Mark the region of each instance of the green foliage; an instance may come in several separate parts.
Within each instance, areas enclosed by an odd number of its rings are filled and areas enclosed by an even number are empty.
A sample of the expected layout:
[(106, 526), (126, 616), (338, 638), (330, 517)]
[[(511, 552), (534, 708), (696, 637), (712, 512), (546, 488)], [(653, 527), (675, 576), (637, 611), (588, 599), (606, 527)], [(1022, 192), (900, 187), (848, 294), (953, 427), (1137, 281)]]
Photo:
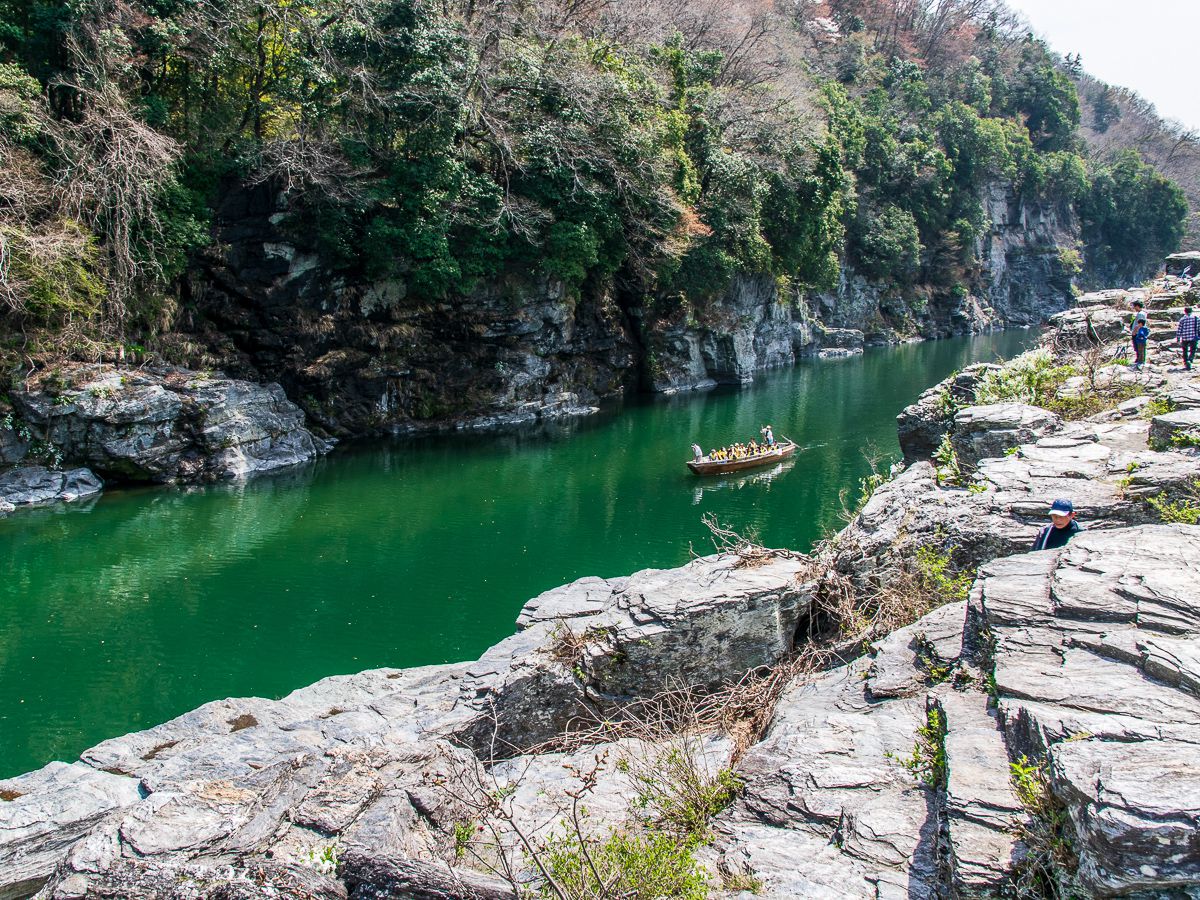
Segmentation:
[(629, 771), (637, 793), (632, 805), (649, 816), (655, 828), (667, 831), (684, 841), (707, 840), (710, 820), (732, 803), (740, 787), (740, 782), (731, 770), (724, 768), (711, 775), (707, 774), (696, 758), (695, 748), (685, 743), (668, 747), (648, 764), (632, 766)]
[[(573, 834), (553, 839), (544, 847), (542, 857), (547, 868), (568, 898), (584, 898), (620, 896), (636, 900), (657, 900), (668, 897), (684, 900), (705, 900), (709, 895), (709, 884), (706, 874), (695, 859), (692, 845), (679, 843), (671, 835), (660, 833), (633, 834), (618, 831), (599, 841)], [(542, 887), (540, 895), (547, 898), (561, 896), (547, 884)]]
[(919, 578), (926, 589), (935, 595), (934, 606), (966, 599), (974, 579), (974, 571), (961, 571), (954, 565), (951, 552), (930, 546), (920, 546), (916, 554), (916, 561)]
[(944, 742), (946, 731), (944, 718), (941, 712), (933, 707), (926, 711), (926, 722), (918, 728), (912, 753), (909, 757), (899, 760), (902, 765), (929, 787), (937, 788), (944, 784), (946, 775), (946, 754)]
[(865, 274), (875, 278), (897, 281), (904, 284), (912, 283), (918, 273), (921, 248), (919, 233), (915, 219), (911, 213), (897, 206), (888, 204), (871, 216), (865, 209), (863, 214), (867, 221), (858, 223), (855, 238), (859, 254), (858, 263)]
[(10, 62), (0, 62), (0, 134), (18, 144), (29, 144), (42, 134), (43, 130), (39, 114), (41, 94), (41, 85), (18, 64)]
[(1159, 396), (1150, 399), (1141, 412), (1141, 417), (1149, 419), (1172, 412), (1175, 408), (1175, 404), (1168, 396)]
[(6, 251), (7, 270), (4, 274), (4, 283), (17, 300), (10, 305), (34, 323), (60, 325), (74, 321), (90, 319), (98, 315), (106, 295), (103, 272), (95, 237), (77, 222), (63, 221), (52, 231), (32, 232), (19, 226), (0, 224), (0, 238)]
[(1029, 823), (1021, 828), (1019, 835), (1026, 848), (1026, 853), (1015, 868), (1012, 887), (1013, 895), (1019, 897), (1072, 898), (1089, 896), (1078, 883), (1075, 876), (1079, 862), (1071, 843), (1071, 826), (1065, 807), (1050, 790), (1044, 764), (1035, 764), (1023, 755), (1019, 760), (1010, 763), (1010, 778), (1015, 792), (1029, 817)]
[(309, 867), (324, 875), (332, 876), (336, 874), (339, 858), (339, 848), (337, 844), (333, 844), (322, 847), (313, 848), (302, 857), (302, 861)]
[(1058, 151), (1071, 149), (1076, 143), (1075, 131), (1081, 119), (1077, 92), (1071, 79), (1057, 68), (1045, 44), (1029, 36), (1021, 46), (1021, 59), (1014, 77), (1009, 85), (1008, 102), (1013, 110), (1022, 114), (1034, 143), (1039, 150)]
[(1165, 524), (1175, 523), (1193, 525), (1200, 524), (1200, 480), (1195, 480), (1187, 487), (1179, 499), (1171, 500), (1162, 494), (1149, 497), (1146, 502)]
[(1043, 350), (1035, 350), (1017, 357), (999, 370), (987, 372), (976, 388), (976, 403), (980, 405), (1007, 402), (1017, 402), (1043, 406), (1053, 399), (1058, 389), (1066, 379), (1077, 373), (1070, 365), (1057, 365), (1051, 355)]
[(1143, 390), (1136, 384), (1105, 383), (1096, 379), (1093, 373), (1069, 393), (1059, 394), (1067, 379), (1087, 373), (1074, 364), (1059, 365), (1046, 350), (1035, 350), (1007, 362), (1000, 370), (988, 372), (976, 388), (976, 402), (980, 404), (1016, 402), (1039, 406), (1066, 419), (1082, 419), (1115, 407), (1124, 401), (1140, 394)]
[(878, 488), (892, 480), (893, 476), (891, 467), (882, 471), (873, 464), (871, 473), (859, 479), (859, 494), (852, 509), (846, 511), (845, 518), (852, 518), (862, 511)]
[[(1031, 38), (1011, 48), (982, 18), (969, 27), (975, 44), (942, 58), (882, 32), (866, 7), (836, 13), (844, 38), (837, 65), (814, 76), (826, 116), (823, 129), (776, 84), (738, 81), (748, 47), (719, 47), (707, 37), (655, 29), (659, 43), (623, 45), (600, 30), (547, 29), (537, 6), (485, 8), (419, 0), (185, 3), (180, 0), (132, 0), (123, 4), (0, 0), (0, 137), (34, 158), (52, 184), (72, 164), (143, 156), (155, 164), (117, 174), (102, 202), (93, 204), (71, 253), (19, 263), (39, 321), (84, 320), (97, 314), (97, 289), (156, 296), (168, 290), (212, 237), (211, 210), (236, 185), (250, 183), (282, 196), (292, 236), (315, 249), (332, 277), (396, 281), (388, 302), (421, 306), (518, 273), (561, 282), (569, 297), (618, 283), (668, 309), (700, 311), (739, 273), (765, 274), (790, 290), (835, 286), (842, 260), (878, 281), (935, 288), (922, 294), (952, 302), (979, 284), (978, 241), (989, 228), (981, 198), (996, 181), (1013, 183), (1024, 196), (1078, 205), (1083, 212), (1089, 264), (1116, 270), (1142, 267), (1179, 243), (1186, 206), (1178, 189), (1131, 156), (1089, 173), (1076, 150), (1079, 109), (1073, 83), (1042, 43)], [(61, 230), (62, 216), (11, 224), (32, 241)], [(1067, 282), (1079, 272), (1080, 257), (1065, 247), (1057, 267)], [(101, 93), (75, 90), (74, 82), (104, 83)], [(155, 309), (129, 301), (148, 323)], [(888, 315), (924, 314), (919, 304)], [(45, 129), (50, 116), (70, 128)]]
[(1070, 278), (1077, 276), (1083, 271), (1083, 259), (1077, 248), (1061, 247), (1058, 253), (1059, 266), (1065, 275)]
[(932, 460), (935, 464), (935, 470), (938, 483), (944, 483), (957, 486), (963, 486), (966, 481), (966, 475), (962, 470), (949, 432), (946, 432), (932, 456)]
[(1080, 202), (1080, 211), (1090, 264), (1115, 277), (1134, 279), (1153, 270), (1165, 255), (1177, 249), (1186, 231), (1187, 201), (1181, 188), (1144, 163), (1135, 150), (1121, 152), (1112, 164), (1098, 168), (1094, 174), (1090, 191)]
[(475, 836), (478, 826), (473, 822), (454, 822), (453, 830), (455, 859), (459, 860), (463, 859)]

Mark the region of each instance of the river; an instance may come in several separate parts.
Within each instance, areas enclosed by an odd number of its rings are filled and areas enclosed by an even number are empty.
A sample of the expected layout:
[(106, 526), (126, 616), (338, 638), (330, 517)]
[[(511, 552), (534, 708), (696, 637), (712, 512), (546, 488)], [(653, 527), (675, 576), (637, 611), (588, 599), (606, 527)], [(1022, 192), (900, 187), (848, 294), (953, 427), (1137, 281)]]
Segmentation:
[[(792, 369), (763, 374), (752, 387), (628, 402), (594, 416), (518, 434), (465, 436), (345, 447), (301, 472), (211, 488), (114, 490), (87, 508), (65, 507), (20, 513), (0, 522), (0, 775), (2, 777), (68, 758), (100, 740), (159, 723), (212, 699), (250, 695), (277, 697), (325, 676), (382, 666), (400, 667), (469, 659), (511, 632), (520, 605), (543, 590), (585, 575), (619, 576), (646, 567), (672, 567), (712, 548), (701, 518), (705, 512), (769, 545), (804, 549), (841, 524), (839, 494), (868, 472), (863, 450), (873, 446), (896, 459), (895, 415), (925, 388), (966, 364), (1014, 355), (1035, 340), (1031, 331), (1009, 331), (985, 336), (869, 350), (860, 357), (804, 362)], [(765, 422), (802, 448), (783, 470), (699, 480), (683, 467), (693, 439), (708, 447), (754, 436)]]

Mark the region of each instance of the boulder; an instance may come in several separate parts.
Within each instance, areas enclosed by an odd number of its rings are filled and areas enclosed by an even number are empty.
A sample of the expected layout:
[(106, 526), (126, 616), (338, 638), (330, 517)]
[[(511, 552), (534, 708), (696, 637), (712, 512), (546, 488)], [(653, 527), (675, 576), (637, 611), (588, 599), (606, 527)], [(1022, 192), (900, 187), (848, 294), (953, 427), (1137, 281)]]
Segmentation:
[(1077, 306), (1051, 316), (1049, 322), (1057, 331), (1061, 339), (1070, 345), (1082, 348), (1102, 346), (1125, 337), (1129, 319), (1128, 314), (1101, 303), (1082, 303), (1085, 298), (1095, 299), (1093, 295), (1085, 295)]
[(279, 385), (262, 385), (178, 369), (117, 370), (109, 366), (80, 367), (69, 372), (71, 386), (35, 384), (11, 393), (14, 405), (26, 425), (58, 450), (67, 461), (84, 464), (107, 477), (139, 481), (178, 482), (232, 480), (309, 461), (329, 448), (304, 427), (304, 413), (287, 399)]
[(12, 507), (43, 505), (56, 502), (70, 502), (96, 496), (103, 490), (103, 482), (88, 469), (80, 468), (63, 471), (37, 466), (24, 466), (0, 472), (0, 506), (6, 504)]
[(1192, 407), (1154, 416), (1151, 422), (1149, 438), (1151, 446), (1161, 450), (1200, 447), (1200, 408)]
[(957, 412), (954, 417), (951, 441), (960, 465), (973, 469), (981, 459), (1001, 457), (1009, 450), (1033, 441), (1057, 429), (1062, 423), (1058, 416), (1039, 407), (1017, 403), (999, 403), (980, 406), (971, 406)]
[(1000, 366), (983, 363), (970, 366), (946, 379), (923, 393), (917, 402), (905, 408), (897, 417), (898, 440), (906, 463), (931, 459), (947, 433), (952, 430), (956, 410), (974, 403), (976, 390), (981, 379), (990, 372), (1000, 370)]
[(796, 581), (805, 564), (802, 559), (783, 555), (749, 566), (736, 555), (728, 554), (699, 558), (678, 569), (646, 570), (612, 581), (590, 578), (550, 591), (527, 603), (517, 622), (524, 630), (490, 649), (470, 670), (472, 705), (480, 712), (456, 737), (482, 755), (520, 753), (563, 732), (574, 719), (593, 720), (609, 708), (655, 694), (671, 685), (715, 689), (755, 668), (775, 662), (792, 648), (799, 623), (811, 606), (812, 596)]

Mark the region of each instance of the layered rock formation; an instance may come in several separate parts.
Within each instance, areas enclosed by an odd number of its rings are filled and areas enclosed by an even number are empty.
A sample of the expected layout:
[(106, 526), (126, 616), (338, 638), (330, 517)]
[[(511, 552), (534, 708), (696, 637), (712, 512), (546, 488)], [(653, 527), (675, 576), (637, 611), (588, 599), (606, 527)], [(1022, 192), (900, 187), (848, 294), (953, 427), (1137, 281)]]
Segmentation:
[(17, 507), (38, 506), (62, 502), (72, 502), (97, 497), (102, 490), (104, 483), (86, 468), (77, 468), (64, 471), (51, 469), (41, 466), (23, 466), (0, 472), (0, 516), (13, 512)]
[[(14, 411), (0, 431), (7, 439), (0, 443), (0, 462), (25, 466), (0, 475), (0, 499), (14, 505), (78, 499), (98, 493), (103, 483), (92, 472), (117, 481), (168, 483), (207, 482), (238, 479), (311, 461), (329, 449), (330, 443), (314, 436), (305, 426), (304, 413), (286, 398), (279, 385), (262, 386), (210, 374), (178, 369), (120, 369), (108, 366), (66, 367), (9, 393)], [(53, 469), (27, 464), (52, 458)], [(67, 472), (59, 471), (63, 465), (80, 467)]]
[[(771, 665), (788, 651), (810, 599), (795, 582), (801, 562), (781, 557), (750, 569), (734, 557), (708, 557), (677, 570), (648, 571), (612, 581), (590, 578), (547, 593), (525, 606), (521, 631), (474, 662), (409, 670), (379, 670), (325, 680), (276, 702), (252, 698), (216, 702), (156, 728), (103, 743), (69, 766), (59, 763), (0, 784), (0, 898), (27, 896), (53, 875), (47, 897), (113, 896), (103, 892), (145, 881), (146, 891), (128, 896), (154, 896), (151, 886), (190, 872), (199, 884), (216, 884), (229, 866), (242, 876), (274, 859), (283, 869), (272, 883), (280, 887), (326, 846), (356, 849), (360, 863), (341, 874), (352, 881), (376, 883), (387, 857), (413, 860), (423, 880), (455, 881), (443, 861), (445, 832), (461, 814), (438, 785), (449, 773), (479, 764), (464, 745), (484, 759), (516, 756), (512, 771), (525, 772), (534, 761), (548, 772), (561, 769), (562, 758), (521, 757), (522, 753), (561, 734), (573, 721), (599, 722), (616, 702), (655, 694), (675, 679), (716, 685), (750, 668)], [(536, 789), (525, 800), (542, 802)]]

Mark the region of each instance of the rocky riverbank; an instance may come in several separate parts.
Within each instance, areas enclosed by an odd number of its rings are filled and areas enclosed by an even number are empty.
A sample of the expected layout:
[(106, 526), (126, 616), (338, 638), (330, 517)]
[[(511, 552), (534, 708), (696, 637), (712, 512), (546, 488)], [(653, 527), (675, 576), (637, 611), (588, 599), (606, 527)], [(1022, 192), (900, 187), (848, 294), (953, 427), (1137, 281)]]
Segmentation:
[[(570, 877), (598, 865), (615, 878), (631, 866), (663, 896), (922, 898), (1049, 895), (1049, 884), (1079, 896), (1190, 897), (1200, 890), (1200, 600), (1194, 587), (1200, 570), (1200, 459), (1192, 426), (1200, 390), (1192, 375), (1155, 361), (1140, 374), (1110, 363), (1121, 335), (1105, 330), (1127, 296), (1091, 297), (1061, 317), (1045, 349), (1006, 365), (963, 372), (929, 392), (900, 418), (908, 468), (877, 487), (842, 534), (809, 556), (740, 544), (675, 570), (650, 570), (619, 579), (584, 578), (526, 603), (515, 634), (470, 663), (332, 677), (276, 701), (254, 698), (220, 700), (158, 727), (101, 743), (80, 758), (0, 782), (0, 898), (45, 897), (515, 898), (522, 889), (569, 896)], [(1087, 530), (1062, 551), (1026, 553), (1051, 498), (1072, 496)]]
[(63, 366), (31, 377), (7, 397), (12, 409), (0, 421), (0, 468), (12, 467), (0, 472), (0, 515), (17, 507), (96, 497), (106, 480), (129, 483), (201, 483), (239, 479), (311, 461), (329, 449), (332, 443), (316, 437), (307, 429), (303, 412), (288, 400), (277, 383), (264, 386), (208, 373), (171, 368), (122, 368), (100, 365)]

